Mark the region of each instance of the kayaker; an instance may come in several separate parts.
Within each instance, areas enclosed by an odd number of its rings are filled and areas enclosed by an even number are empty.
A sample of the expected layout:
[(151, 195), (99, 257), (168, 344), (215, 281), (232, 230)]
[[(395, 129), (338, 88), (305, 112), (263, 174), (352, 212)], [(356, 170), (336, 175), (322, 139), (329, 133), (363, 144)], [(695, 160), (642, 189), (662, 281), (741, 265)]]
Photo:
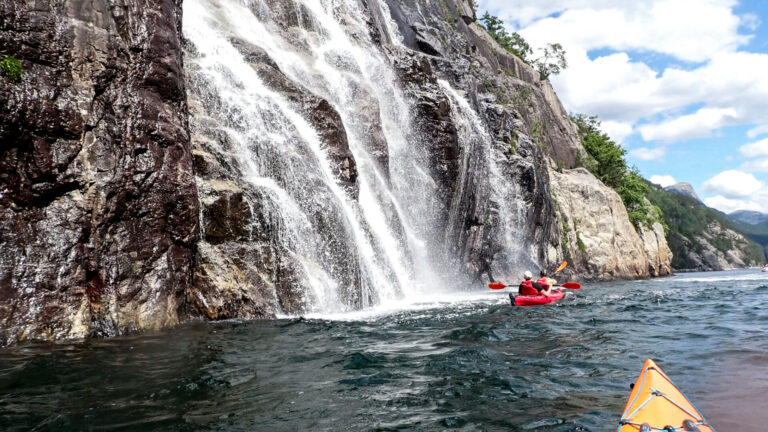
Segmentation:
[(540, 278), (535, 282), (543, 288), (542, 294), (549, 296), (550, 295), (552, 286), (557, 284), (556, 280), (547, 277), (547, 272), (544, 268), (540, 272)]
[(539, 283), (532, 280), (532, 273), (529, 271), (524, 271), (524, 281), (520, 282), (518, 294), (521, 295), (538, 295), (545, 289)]

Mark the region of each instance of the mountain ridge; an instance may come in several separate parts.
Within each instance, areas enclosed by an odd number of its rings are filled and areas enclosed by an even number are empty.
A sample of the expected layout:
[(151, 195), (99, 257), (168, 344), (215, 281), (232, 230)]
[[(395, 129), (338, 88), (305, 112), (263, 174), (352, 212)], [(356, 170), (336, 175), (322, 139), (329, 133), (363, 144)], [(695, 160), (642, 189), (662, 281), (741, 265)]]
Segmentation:
[(727, 214), (729, 218), (734, 219), (738, 221), (752, 225), (758, 225), (763, 222), (768, 220), (768, 214), (755, 211), (745, 210), (736, 210), (738, 211), (731, 212)]
[(701, 202), (700, 198), (699, 198), (691, 184), (686, 182), (678, 182), (676, 184), (664, 187), (663, 189), (670, 192), (677, 193), (682, 195), (691, 197), (697, 201)]

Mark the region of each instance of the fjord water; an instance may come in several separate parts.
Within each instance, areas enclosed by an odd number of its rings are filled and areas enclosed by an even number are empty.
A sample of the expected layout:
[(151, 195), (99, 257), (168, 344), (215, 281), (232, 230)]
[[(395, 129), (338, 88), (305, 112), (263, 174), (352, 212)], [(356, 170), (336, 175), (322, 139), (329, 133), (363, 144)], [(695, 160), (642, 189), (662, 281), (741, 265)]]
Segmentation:
[(350, 315), (251, 322), (197, 323), (157, 333), (75, 343), (21, 345), (0, 350), (0, 431), (118, 430), (123, 431), (387, 430), (612, 431), (645, 357), (654, 358), (720, 431), (761, 431), (768, 420), (765, 403), (768, 392), (768, 277), (755, 269), (725, 272), (691, 273), (656, 280), (587, 284), (556, 305), (528, 308), (512, 308), (505, 293), (472, 287), (464, 294), (434, 298), (387, 311), (369, 310)]

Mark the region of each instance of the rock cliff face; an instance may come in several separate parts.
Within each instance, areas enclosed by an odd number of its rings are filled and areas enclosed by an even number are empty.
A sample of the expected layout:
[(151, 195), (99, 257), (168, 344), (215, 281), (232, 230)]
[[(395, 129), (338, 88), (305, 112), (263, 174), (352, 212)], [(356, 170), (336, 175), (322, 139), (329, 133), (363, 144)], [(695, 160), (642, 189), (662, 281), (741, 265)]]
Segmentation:
[(641, 229), (639, 234), (629, 221), (627, 213), (617, 193), (603, 184), (582, 167), (565, 173), (552, 173), (553, 188), (560, 222), (561, 246), (563, 252), (577, 268), (585, 269), (585, 274), (593, 278), (607, 279), (632, 276), (639, 277), (667, 275), (671, 273), (670, 261), (672, 256), (666, 241), (663, 227), (656, 222), (651, 229)]
[(0, 78), (0, 345), (18, 340), (113, 335), (131, 329), (164, 327), (179, 322), (192, 276), (191, 260), (197, 238), (198, 210), (188, 133), (180, 40), (181, 11), (180, 0), (73, 1), (45, 0), (37, 1), (7, 1), (0, 3), (0, 53), (20, 58), (24, 67), (24, 79), (18, 84)]
[(752, 246), (746, 238), (741, 234), (724, 226), (716, 221), (711, 221), (702, 232), (691, 239), (678, 235), (679, 243), (676, 262), (679, 262), (680, 270), (692, 270), (701, 271), (724, 270), (757, 266), (763, 264), (762, 257), (755, 253), (750, 254), (749, 250)]
[(548, 82), (521, 60), (503, 51), (476, 22), (464, 0), (342, 0), (329, 5), (313, 0), (260, 0), (246, 4), (233, 0), (184, 0), (183, 30), (180, 0), (40, 0), (0, 5), (0, 54), (12, 54), (23, 61), (26, 76), (20, 84), (0, 80), (0, 345), (20, 340), (113, 335), (127, 331), (171, 325), (189, 318), (271, 317), (278, 313), (341, 312), (405, 297), (417, 298), (422, 281), (514, 280), (522, 270), (550, 266), (568, 258), (570, 275), (602, 279), (668, 275), (670, 254), (660, 227), (636, 233), (619, 198), (579, 165), (583, 151), (576, 130)]

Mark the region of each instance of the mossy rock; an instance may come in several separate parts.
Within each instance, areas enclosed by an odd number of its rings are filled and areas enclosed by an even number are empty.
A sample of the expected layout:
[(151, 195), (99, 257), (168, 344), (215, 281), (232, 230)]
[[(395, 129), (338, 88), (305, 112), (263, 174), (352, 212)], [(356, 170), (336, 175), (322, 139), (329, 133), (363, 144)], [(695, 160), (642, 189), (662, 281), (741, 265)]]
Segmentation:
[(22, 65), (19, 60), (12, 56), (5, 56), (0, 62), (0, 74), (15, 82), (20, 82), (22, 78), (23, 74), (23, 69)]

